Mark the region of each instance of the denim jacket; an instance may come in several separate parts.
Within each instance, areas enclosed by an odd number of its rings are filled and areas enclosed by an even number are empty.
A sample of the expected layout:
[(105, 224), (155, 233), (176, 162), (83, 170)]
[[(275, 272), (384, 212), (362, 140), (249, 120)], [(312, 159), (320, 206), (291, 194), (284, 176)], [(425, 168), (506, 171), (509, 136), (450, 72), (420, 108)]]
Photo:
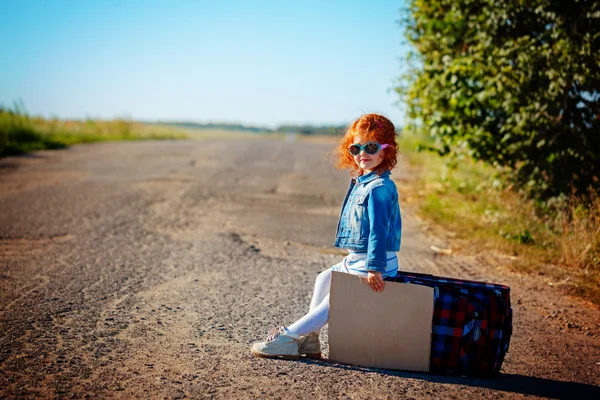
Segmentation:
[(352, 180), (345, 198), (338, 223), (335, 246), (353, 251), (367, 253), (366, 269), (381, 272), (385, 271), (387, 260), (386, 251), (396, 252), (400, 249), (402, 225), (396, 186), (390, 178), (390, 172), (386, 171), (380, 176), (372, 172)]

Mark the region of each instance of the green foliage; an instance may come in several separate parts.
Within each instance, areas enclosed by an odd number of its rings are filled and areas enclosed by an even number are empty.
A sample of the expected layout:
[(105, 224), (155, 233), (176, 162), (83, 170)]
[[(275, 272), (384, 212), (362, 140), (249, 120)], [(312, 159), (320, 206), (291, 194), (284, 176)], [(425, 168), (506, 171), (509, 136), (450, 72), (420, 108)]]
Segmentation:
[(36, 130), (32, 121), (24, 112), (21, 108), (15, 106), (14, 110), (5, 109), (0, 106), (0, 156), (15, 155), (26, 153), (32, 151), (44, 149), (53, 149), (66, 147), (65, 144), (59, 142), (50, 137), (45, 136), (41, 134)]
[(515, 183), (528, 194), (543, 199), (576, 189), (581, 193), (590, 188), (600, 189), (600, 2), (592, 0), (523, 0), (505, 1), (483, 0), (412, 0), (403, 21), (407, 37), (417, 50), (409, 55), (409, 69), (397, 90), (406, 101), (413, 123), (406, 128), (425, 130), (435, 139), (427, 148), (459, 158), (467, 155), (508, 170)]
[(501, 184), (497, 177), (497, 169), (482, 162), (467, 158), (454, 168), (448, 168), (446, 159), (431, 152), (418, 152), (416, 143), (429, 141), (416, 134), (402, 134), (397, 141), (403, 156), (409, 163), (403, 167), (410, 172), (398, 178), (396, 182), (403, 204), (414, 206), (422, 219), (434, 223), (427, 226), (439, 237), (444, 238), (448, 246), (463, 254), (477, 255), (493, 265), (500, 264), (519, 271), (540, 272), (572, 293), (600, 305), (600, 193), (572, 194), (561, 194), (543, 202), (528, 198)]
[(508, 239), (513, 240), (521, 244), (534, 244), (535, 242), (534, 238), (533, 237), (528, 229), (525, 229), (524, 231), (516, 233), (510, 234), (512, 233), (506, 233), (502, 236)]

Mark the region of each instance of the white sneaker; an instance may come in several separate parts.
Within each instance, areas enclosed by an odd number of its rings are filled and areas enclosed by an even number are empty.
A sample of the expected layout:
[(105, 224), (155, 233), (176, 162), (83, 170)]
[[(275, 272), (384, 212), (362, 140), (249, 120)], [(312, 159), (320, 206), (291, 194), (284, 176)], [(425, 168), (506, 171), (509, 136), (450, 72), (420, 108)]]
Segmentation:
[(257, 357), (272, 358), (278, 358), (298, 360), (299, 359), (298, 346), (298, 336), (290, 332), (286, 331), (284, 327), (280, 327), (270, 333), (264, 342), (255, 343), (251, 349), (251, 353)]
[(298, 340), (298, 350), (299, 354), (304, 355), (309, 358), (321, 358), (321, 348), (319, 339), (319, 335), (314, 332), (304, 336), (300, 336)]

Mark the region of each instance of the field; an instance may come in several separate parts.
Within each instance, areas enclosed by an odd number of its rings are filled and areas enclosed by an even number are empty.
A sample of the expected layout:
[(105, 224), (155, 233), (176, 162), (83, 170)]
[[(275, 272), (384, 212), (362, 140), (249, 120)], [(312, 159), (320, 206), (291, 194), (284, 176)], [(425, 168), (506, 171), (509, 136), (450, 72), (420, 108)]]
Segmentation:
[(178, 139), (188, 137), (180, 129), (156, 125), (151, 125), (125, 120), (71, 120), (47, 119), (39, 117), (32, 117), (18, 110), (14, 111), (0, 108), (0, 156), (16, 155), (38, 150), (64, 148), (74, 144), (107, 141), (166, 139)]

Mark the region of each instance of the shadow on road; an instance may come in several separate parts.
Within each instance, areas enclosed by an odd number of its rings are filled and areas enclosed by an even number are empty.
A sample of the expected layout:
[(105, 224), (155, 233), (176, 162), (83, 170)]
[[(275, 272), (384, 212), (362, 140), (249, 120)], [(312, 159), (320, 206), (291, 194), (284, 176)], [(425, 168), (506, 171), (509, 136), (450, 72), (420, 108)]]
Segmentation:
[(324, 360), (313, 360), (307, 359), (300, 361), (305, 363), (343, 369), (416, 379), (437, 383), (462, 385), (485, 388), (500, 391), (551, 398), (588, 398), (600, 399), (600, 387), (576, 382), (568, 382), (522, 375), (500, 373), (496, 377), (487, 379), (450, 375), (439, 375), (433, 374), (360, 367), (335, 363)]
[(18, 161), (20, 159), (45, 159), (50, 158), (46, 155), (33, 153), (21, 154), (0, 154), (0, 170), (14, 170), (18, 169), (21, 165)]

